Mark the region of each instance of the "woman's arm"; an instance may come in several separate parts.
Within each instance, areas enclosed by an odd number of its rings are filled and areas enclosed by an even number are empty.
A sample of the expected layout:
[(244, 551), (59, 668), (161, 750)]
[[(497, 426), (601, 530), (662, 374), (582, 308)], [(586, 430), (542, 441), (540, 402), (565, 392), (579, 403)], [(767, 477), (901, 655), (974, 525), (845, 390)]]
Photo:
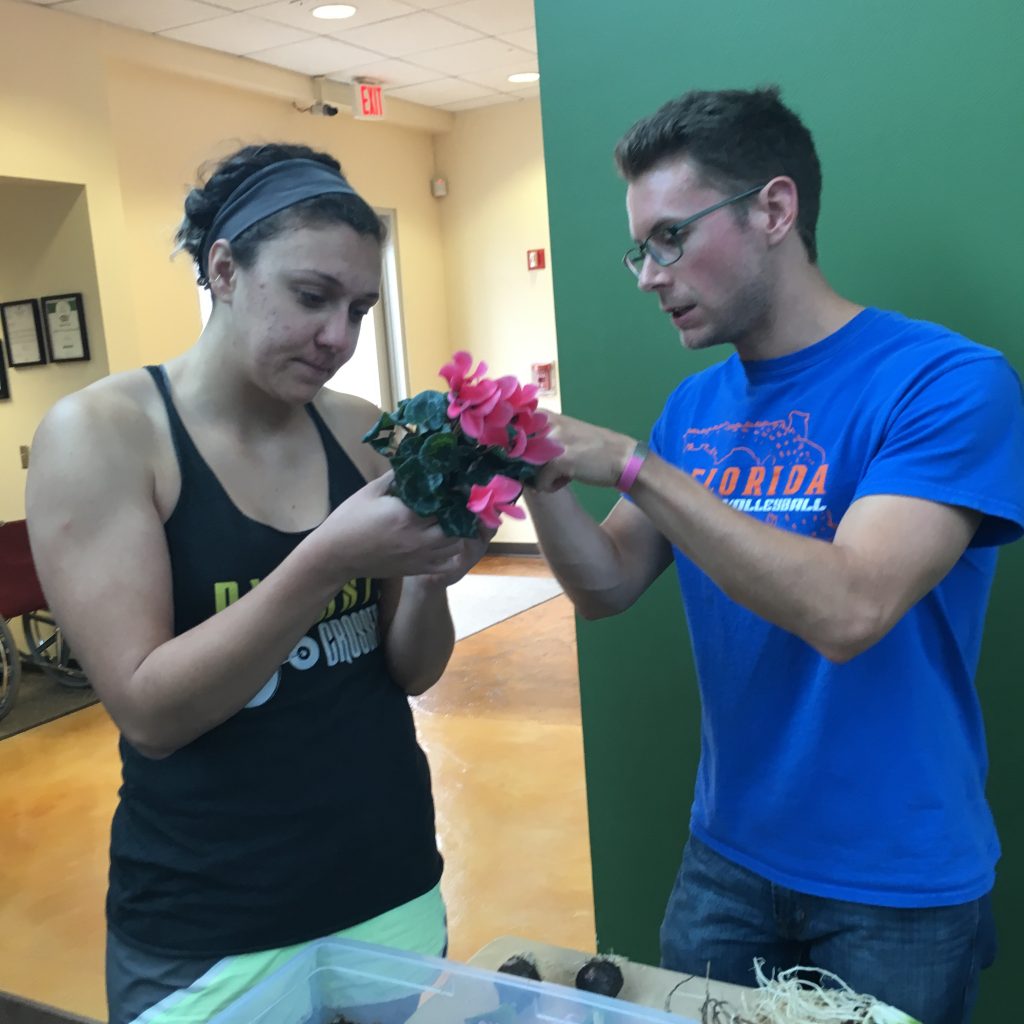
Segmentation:
[(428, 577), (414, 577), (403, 580), (387, 580), (382, 582), (382, 600), (386, 609), (383, 619), (383, 643), (390, 676), (410, 697), (423, 693), (439, 680), (448, 664), (455, 643), (454, 628), (447, 601), (446, 586)]
[(450, 570), (442, 573), (409, 577), (404, 580), (385, 580), (386, 606), (383, 618), (385, 650), (390, 672), (396, 683), (410, 695), (420, 695), (440, 679), (450, 659), (455, 641), (454, 629), (447, 600), (447, 587), (457, 582), (478, 562), (485, 552), (494, 531), (482, 530), (477, 538), (458, 541), (458, 552)]
[[(454, 645), (454, 630), (447, 602), (446, 589), (464, 575), (484, 554), (494, 531), (484, 530), (478, 538), (453, 542), (454, 558), (446, 572), (382, 580), (381, 634), (390, 673), (395, 682), (410, 695), (422, 694), (439, 680), (448, 664)], [(362, 474), (371, 480), (388, 471), (388, 461), (360, 440), (380, 416), (380, 408), (355, 396), (323, 392), (317, 402), (336, 437)]]
[(387, 480), (376, 481), (356, 494), (305, 540), (255, 589), (219, 613), (178, 637), (173, 635), (171, 568), (161, 519), (154, 502), (153, 427), (135, 401), (108, 388), (98, 392), (87, 390), (63, 400), (46, 416), (36, 436), (27, 494), (28, 519), (34, 559), (49, 605), (93, 685), (127, 740), (148, 757), (165, 757), (235, 714), (262, 688), (345, 581), (356, 576), (384, 576), (448, 570), (456, 550), (452, 542), (385, 493)]

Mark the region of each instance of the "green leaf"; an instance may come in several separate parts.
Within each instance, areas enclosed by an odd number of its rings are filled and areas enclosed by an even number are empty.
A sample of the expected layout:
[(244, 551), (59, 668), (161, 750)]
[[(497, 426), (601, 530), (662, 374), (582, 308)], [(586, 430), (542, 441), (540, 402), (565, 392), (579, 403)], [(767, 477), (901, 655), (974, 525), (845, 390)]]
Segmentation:
[(384, 453), (390, 447), (396, 424), (390, 413), (384, 412), (369, 431), (361, 438), (364, 442), (368, 443), (378, 451)]
[(436, 472), (447, 473), (458, 469), (459, 457), (457, 442), (455, 435), (451, 431), (430, 434), (423, 438), (418, 454), (425, 467)]
[(450, 422), (447, 416), (448, 402), (447, 395), (436, 391), (428, 390), (400, 403), (396, 417), (401, 424), (415, 424), (425, 430), (437, 431)]
[(510, 461), (503, 471), (505, 475), (518, 481), (525, 484), (532, 483), (536, 478), (539, 467), (526, 463), (518, 461)]
[(478, 517), (465, 506), (465, 495), (458, 495), (452, 500), (446, 501), (438, 510), (436, 514), (443, 531), (447, 536), (470, 538), (477, 536), (478, 526)]
[(419, 450), (426, 438), (414, 433), (406, 433), (397, 446), (395, 452), (395, 459), (400, 461), (409, 459), (418, 460), (419, 456)]
[(421, 516), (429, 516), (436, 513), (443, 500), (440, 489), (444, 479), (442, 474), (428, 472), (418, 460), (410, 459), (405, 461), (393, 463), (395, 470), (395, 493), (408, 507)]
[(489, 461), (481, 459), (475, 462), (463, 471), (462, 478), (470, 487), (474, 485), (485, 485), (495, 476), (497, 471)]
[(504, 475), (525, 484), (536, 479), (538, 468), (508, 456), (500, 446), (483, 447), (463, 433), (456, 420), (448, 419), (448, 395), (437, 391), (425, 391), (399, 403), (393, 413), (383, 413), (363, 439), (391, 460), (396, 477), (391, 491), (416, 513), (425, 516), (436, 515), (446, 534), (461, 537), (476, 536), (479, 519), (465, 507), (472, 485), (486, 485), (495, 475)]

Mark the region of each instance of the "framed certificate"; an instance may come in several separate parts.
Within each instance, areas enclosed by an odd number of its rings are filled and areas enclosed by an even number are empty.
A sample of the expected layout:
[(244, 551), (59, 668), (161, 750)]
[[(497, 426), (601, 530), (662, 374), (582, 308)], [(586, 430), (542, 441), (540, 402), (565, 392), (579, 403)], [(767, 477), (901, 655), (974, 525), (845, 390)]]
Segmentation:
[(81, 293), (69, 293), (61, 295), (44, 296), (40, 300), (42, 307), (49, 358), (52, 363), (89, 360), (90, 356)]
[(2, 331), (8, 366), (17, 367), (44, 364), (46, 361), (39, 307), (35, 299), (24, 300), (0, 303), (0, 327)]

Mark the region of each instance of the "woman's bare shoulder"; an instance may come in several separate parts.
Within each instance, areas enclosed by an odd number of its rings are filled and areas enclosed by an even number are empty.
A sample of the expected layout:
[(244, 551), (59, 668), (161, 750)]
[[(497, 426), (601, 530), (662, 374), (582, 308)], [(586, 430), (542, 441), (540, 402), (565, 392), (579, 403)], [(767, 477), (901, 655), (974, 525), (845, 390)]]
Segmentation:
[(80, 427), (111, 425), (137, 425), (144, 419), (150, 417), (152, 404), (156, 394), (149, 374), (142, 368), (107, 376), (61, 398), (51, 408), (42, 421), (44, 426), (54, 422), (62, 426), (72, 425)]
[(33, 441), (33, 460), (61, 456), (68, 458), (73, 448), (92, 464), (98, 466), (116, 459), (138, 463), (149, 461), (156, 434), (154, 427), (159, 397), (147, 372), (137, 369), (105, 377), (58, 400), (42, 419)]
[(332, 432), (356, 466), (369, 481), (387, 471), (387, 461), (362, 440), (381, 414), (381, 410), (371, 402), (357, 396), (323, 389), (314, 404)]

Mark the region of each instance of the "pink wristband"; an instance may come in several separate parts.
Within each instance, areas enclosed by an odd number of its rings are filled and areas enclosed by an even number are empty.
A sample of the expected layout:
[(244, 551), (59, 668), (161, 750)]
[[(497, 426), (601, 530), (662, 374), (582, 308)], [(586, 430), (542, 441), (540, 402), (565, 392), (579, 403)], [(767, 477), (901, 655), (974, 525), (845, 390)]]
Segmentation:
[(628, 493), (634, 484), (649, 453), (648, 446), (640, 440), (624, 467), (616, 485), (617, 489), (623, 493)]

